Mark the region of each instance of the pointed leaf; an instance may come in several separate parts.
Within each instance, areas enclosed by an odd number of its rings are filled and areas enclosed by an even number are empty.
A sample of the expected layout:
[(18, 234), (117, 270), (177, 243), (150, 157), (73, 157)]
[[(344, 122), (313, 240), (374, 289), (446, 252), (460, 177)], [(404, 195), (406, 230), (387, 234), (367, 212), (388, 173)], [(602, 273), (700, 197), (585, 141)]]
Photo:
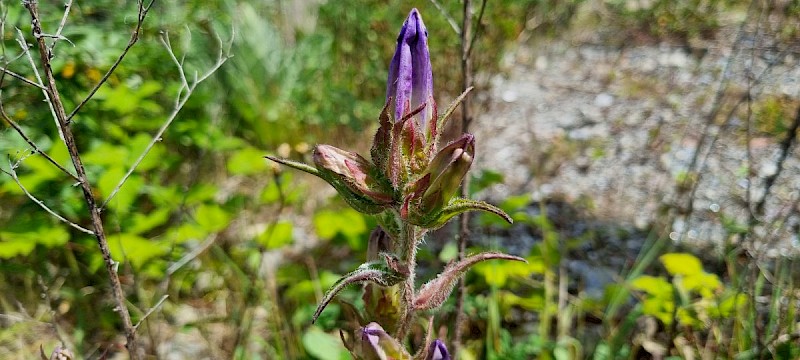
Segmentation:
[[(446, 110), (443, 115), (438, 118), (436, 128), (439, 129), (443, 129), (446, 124), (447, 120), (451, 117), (452, 114), (460, 104), (466, 97), (475, 87), (469, 87), (457, 98), (452, 102)], [(438, 143), (439, 136), (435, 134), (432, 143)]]
[(315, 168), (307, 164), (290, 160), (276, 157), (268, 155), (264, 157), (273, 161), (293, 168), (319, 177), (320, 176), (319, 171)]
[(349, 285), (357, 283), (373, 282), (382, 286), (392, 286), (402, 281), (405, 277), (401, 274), (391, 269), (387, 264), (378, 262), (372, 262), (368, 263), (364, 263), (355, 270), (347, 274), (341, 278), (327, 291), (315, 312), (312, 319), (312, 324), (315, 322), (324, 309), (333, 299), (338, 293)]
[(413, 303), (416, 310), (428, 310), (437, 308), (442, 305), (449, 296), (455, 284), (462, 274), (473, 265), (479, 262), (492, 259), (500, 259), (527, 262), (523, 258), (502, 253), (492, 252), (487, 252), (468, 257), (459, 262), (448, 265), (442, 273), (421, 287)]
[(462, 198), (458, 198), (453, 200), (446, 206), (442, 210), (438, 215), (419, 225), (431, 229), (439, 228), (445, 224), (453, 217), (464, 212), (471, 211), (482, 211), (492, 213), (500, 217), (510, 224), (513, 223), (513, 219), (501, 209), (486, 202)]

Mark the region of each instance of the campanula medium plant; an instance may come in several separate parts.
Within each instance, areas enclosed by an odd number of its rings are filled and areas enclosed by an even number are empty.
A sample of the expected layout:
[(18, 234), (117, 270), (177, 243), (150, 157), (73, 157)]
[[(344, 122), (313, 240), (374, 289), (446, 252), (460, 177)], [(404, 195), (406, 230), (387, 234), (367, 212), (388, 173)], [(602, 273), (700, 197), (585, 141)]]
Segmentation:
[[(412, 359), (402, 344), (418, 311), (436, 310), (445, 302), (457, 281), (469, 267), (481, 261), (490, 259), (525, 260), (518, 257), (495, 252), (481, 253), (450, 264), (436, 277), (417, 289), (415, 285), (416, 251), (426, 232), (440, 227), (459, 213), (475, 210), (491, 212), (510, 222), (510, 217), (498, 208), (486, 203), (455, 196), (475, 157), (475, 137), (468, 133), (439, 149), (438, 145), (443, 127), (455, 108), (467, 93), (462, 94), (440, 117), (433, 96), (433, 81), (428, 44), (428, 34), (419, 11), (413, 8), (404, 23), (397, 39), (397, 47), (389, 68), (385, 105), (379, 116), (379, 126), (371, 147), (369, 160), (361, 155), (328, 145), (317, 145), (313, 151), (313, 166), (267, 155), (271, 160), (320, 177), (331, 185), (357, 211), (375, 216), (380, 226), (371, 237), (368, 261), (337, 281), (325, 295), (313, 317), (314, 322), (327, 305), (344, 287), (356, 283), (365, 283), (366, 321), (347, 345), (353, 356), (365, 359)], [(450, 359), (445, 344), (428, 336), (426, 343), (413, 359)]]

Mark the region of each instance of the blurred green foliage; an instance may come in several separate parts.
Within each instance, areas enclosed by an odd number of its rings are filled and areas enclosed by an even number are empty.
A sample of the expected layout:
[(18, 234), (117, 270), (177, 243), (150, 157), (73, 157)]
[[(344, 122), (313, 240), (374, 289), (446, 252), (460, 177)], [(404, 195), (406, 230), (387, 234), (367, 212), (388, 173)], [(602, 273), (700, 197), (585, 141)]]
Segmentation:
[[(110, 194), (172, 110), (181, 78), (159, 39), (167, 35), (190, 76), (212, 65), (221, 46), (232, 37), (231, 59), (210, 79), (199, 86), (179, 116), (103, 212), (112, 253), (116, 259), (135, 322), (165, 294), (170, 297), (139, 331), (152, 354), (160, 343), (192, 343), (213, 357), (346, 359), (336, 333), (344, 307), (332, 303), (314, 327), (308, 324), (320, 295), (341, 275), (359, 263), (374, 221), (350, 210), (316, 179), (276, 169), (261, 159), (267, 153), (308, 161), (310, 145), (322, 141), (365, 147), (384, 99), (386, 68), (393, 52), (398, 24), (413, 5), (421, 9), (430, 33), (436, 96), (443, 103), (460, 93), (459, 38), (444, 15), (428, 1), (227, 2), (157, 2), (147, 20), (139, 43), (73, 122), (90, 180), (100, 198)], [(702, 314), (716, 320), (738, 309), (727, 305), (740, 274), (716, 280), (700, 266), (691, 274), (670, 271), (670, 257), (661, 258), (668, 274), (631, 277), (627, 283), (608, 288), (605, 299), (577, 296), (569, 300), (568, 312), (558, 313), (557, 273), (578, 239), (563, 239), (548, 216), (529, 213), (529, 195), (506, 198), (501, 205), (520, 225), (537, 229), (542, 239), (525, 255), (529, 264), (486, 262), (468, 277), (471, 293), (466, 306), (473, 332), (466, 342), (465, 357), (519, 359), (541, 356), (562, 359), (590, 356), (596, 359), (627, 358), (635, 349), (628, 341), (637, 320), (650, 315), (667, 325), (678, 323), (697, 331)], [(59, 222), (28, 199), (12, 179), (0, 175), (0, 312), (18, 320), (0, 319), (0, 358), (27, 356), (58, 341), (67, 341), (79, 356), (93, 358), (120, 348), (120, 322), (108, 298), (109, 288), (95, 239)], [(75, 46), (60, 41), (52, 66), (67, 110), (80, 103), (125, 47), (135, 18), (134, 4), (120, 0), (76, 1), (63, 33)], [(498, 71), (500, 57), (533, 24), (550, 35), (567, 26), (583, 1), (506, 0), (489, 1), (474, 52), (476, 70), (490, 75)], [(80, 190), (4, 124), (0, 129), (0, 152), (21, 163), (17, 173), (25, 188), (58, 213), (85, 227), (90, 223)], [(651, 2), (652, 7), (631, 9), (615, 1), (602, 3), (612, 11), (609, 21), (660, 36), (704, 36), (716, 28), (715, 12), (728, 1)], [(72, 166), (39, 90), (5, 76), (1, 85), (3, 108), (44, 151), (69, 170)], [(15, 26), (30, 40), (30, 20), (19, 2), (5, 2), (2, 41), (4, 62), (21, 54)], [(639, 309), (622, 319), (609, 319), (608, 335), (585, 336), (585, 318), (600, 317), (612, 302), (626, 303), (634, 290), (642, 294)], [(783, 102), (763, 103), (765, 133), (785, 123)], [(45, 31), (54, 32), (64, 8), (45, 2), (41, 6)], [(474, 193), (503, 181), (501, 173), (483, 172), (472, 182)], [(24, 56), (9, 63), (9, 69), (30, 79), (36, 78)], [(491, 217), (478, 217), (477, 226), (497, 232), (509, 227)], [(438, 256), (422, 253), (443, 263), (455, 258), (455, 247), (450, 242)], [(441, 1), (446, 14), (459, 20), (462, 3)], [(519, 324), (519, 311), (538, 313), (536, 327)], [(677, 322), (661, 309), (687, 309)], [(345, 299), (358, 304), (358, 290), (344, 292)], [(573, 324), (579, 329), (550, 329), (551, 323)], [(771, 322), (779, 332), (789, 315)], [(740, 349), (752, 343), (751, 334), (741, 337)], [(736, 323), (743, 334), (752, 321)], [(797, 346), (780, 350), (797, 355)], [(0, 169), (9, 170), (8, 161), (0, 161)]]

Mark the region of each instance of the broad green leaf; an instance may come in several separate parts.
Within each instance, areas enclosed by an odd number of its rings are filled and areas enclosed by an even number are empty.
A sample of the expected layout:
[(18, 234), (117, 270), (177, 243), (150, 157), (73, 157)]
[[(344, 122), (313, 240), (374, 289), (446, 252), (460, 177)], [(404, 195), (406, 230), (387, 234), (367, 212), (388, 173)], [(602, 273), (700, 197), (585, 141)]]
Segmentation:
[(313, 220), (317, 234), (320, 238), (328, 240), (332, 239), (338, 234), (342, 235), (347, 241), (351, 248), (358, 250), (364, 248), (367, 240), (362, 238), (367, 232), (367, 226), (363, 215), (352, 209), (347, 208), (339, 211), (325, 210), (319, 212), (315, 215)]
[(267, 249), (275, 249), (290, 243), (293, 241), (292, 231), (293, 227), (291, 222), (278, 222), (269, 226), (263, 233), (258, 236), (257, 241)]
[(230, 214), (217, 205), (208, 205), (204, 204), (204, 205), (199, 206), (195, 212), (195, 219), (198, 225), (204, 230), (211, 232), (216, 232), (225, 229), (230, 221)]
[(673, 285), (664, 278), (647, 275), (642, 275), (631, 281), (630, 286), (634, 289), (642, 291), (656, 298), (668, 299), (672, 299), (674, 290)]
[[(140, 163), (137, 168), (137, 172), (141, 172), (149, 170), (163, 164), (165, 155), (165, 147), (159, 142), (157, 141)], [(141, 155), (152, 140), (152, 135), (145, 133), (138, 133), (129, 143), (129, 156), (126, 162), (127, 166), (132, 166), (135, 161)]]
[(175, 242), (180, 243), (190, 240), (196, 240), (201, 239), (208, 235), (209, 232), (201, 228), (195, 224), (183, 224), (175, 228), (171, 228), (169, 234), (168, 238)]
[(169, 219), (170, 211), (169, 209), (160, 208), (154, 211), (153, 211), (148, 214), (136, 213), (131, 216), (131, 225), (126, 228), (127, 232), (134, 234), (141, 234), (165, 223)]
[(489, 285), (501, 288), (505, 286), (509, 277), (527, 278), (532, 274), (543, 274), (545, 267), (542, 258), (537, 256), (526, 257), (528, 263), (518, 262), (485, 262), (476, 264), (472, 267), (473, 271), (481, 275)]
[(264, 158), (265, 152), (252, 147), (248, 147), (236, 152), (228, 161), (226, 165), (229, 173), (233, 175), (251, 175), (263, 172), (268, 168), (267, 160)]
[(168, 248), (163, 244), (154, 240), (149, 240), (136, 235), (125, 233), (121, 233), (108, 236), (109, 249), (113, 258), (117, 261), (129, 260), (134, 268), (138, 269), (149, 260), (163, 255), (168, 252)]
[[(109, 203), (110, 208), (120, 213), (124, 214), (130, 212), (133, 204), (136, 198), (142, 189), (144, 182), (140, 176), (133, 174), (126, 181), (119, 190), (113, 199)], [(107, 198), (119, 183), (126, 171), (122, 166), (114, 166), (103, 173), (98, 182), (98, 187), (103, 198)]]
[(123, 165), (122, 162), (125, 162), (129, 155), (128, 149), (122, 146), (114, 145), (106, 142), (102, 142), (82, 157), (84, 161), (87, 165), (100, 165), (106, 167), (118, 167)]
[(0, 234), (0, 259), (8, 259), (17, 256), (30, 254), (36, 246), (35, 240), (31, 238), (31, 236), (26, 233), (21, 234), (4, 232)]
[(217, 193), (218, 189), (214, 184), (206, 183), (201, 183), (195, 185), (191, 187), (185, 199), (186, 204), (193, 205), (201, 203), (212, 200)]
[(50, 248), (60, 246), (66, 244), (70, 238), (69, 232), (60, 224), (57, 225), (41, 227), (33, 231), (23, 232), (0, 232), (0, 258), (9, 258), (21, 255), (28, 255), (34, 250), (37, 244)]
[(686, 253), (669, 253), (663, 255), (659, 258), (671, 276), (682, 275), (687, 276), (699, 274), (703, 272), (702, 264), (698, 258), (693, 255)]
[(651, 298), (643, 300), (642, 307), (642, 312), (647, 315), (653, 316), (660, 320), (663, 323), (667, 325), (672, 324), (673, 320), (672, 314), (675, 309), (675, 304), (671, 299)]
[(539, 293), (535, 293), (525, 297), (521, 297), (509, 291), (501, 291), (500, 294), (501, 299), (504, 305), (513, 306), (518, 306), (524, 309), (532, 311), (539, 311), (543, 309), (545, 305), (544, 300), (543, 294)]
[(37, 234), (37, 241), (38, 243), (50, 248), (63, 245), (68, 242), (70, 237), (69, 233), (64, 226), (56, 225), (56, 226), (40, 228)]
[(320, 360), (340, 360), (351, 359), (348, 351), (343, 345), (339, 336), (327, 333), (322, 330), (318, 327), (312, 326), (302, 335), (302, 342), (306, 352), (314, 358)]
[(697, 292), (705, 298), (711, 298), (714, 294), (714, 292), (722, 287), (722, 283), (721, 282), (716, 274), (711, 274), (704, 272), (702, 272), (697, 274), (686, 276), (682, 279), (682, 284), (686, 290)]
[(454, 242), (448, 242), (444, 244), (444, 245), (438, 256), (439, 260), (446, 263), (454, 259), (458, 256), (458, 245)]

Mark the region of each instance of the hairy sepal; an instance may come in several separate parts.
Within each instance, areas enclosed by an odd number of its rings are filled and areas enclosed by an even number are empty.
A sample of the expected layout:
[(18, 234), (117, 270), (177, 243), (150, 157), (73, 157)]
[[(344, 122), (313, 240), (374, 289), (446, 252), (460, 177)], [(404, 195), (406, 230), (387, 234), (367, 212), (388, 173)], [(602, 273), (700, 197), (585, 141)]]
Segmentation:
[(444, 271), (435, 278), (431, 280), (421, 287), (416, 296), (413, 303), (414, 308), (420, 311), (436, 309), (441, 306), (450, 295), (456, 282), (469, 268), (479, 262), (494, 259), (500, 259), (527, 262), (524, 258), (497, 252), (486, 252), (468, 257), (458, 262), (452, 263), (446, 267)]

